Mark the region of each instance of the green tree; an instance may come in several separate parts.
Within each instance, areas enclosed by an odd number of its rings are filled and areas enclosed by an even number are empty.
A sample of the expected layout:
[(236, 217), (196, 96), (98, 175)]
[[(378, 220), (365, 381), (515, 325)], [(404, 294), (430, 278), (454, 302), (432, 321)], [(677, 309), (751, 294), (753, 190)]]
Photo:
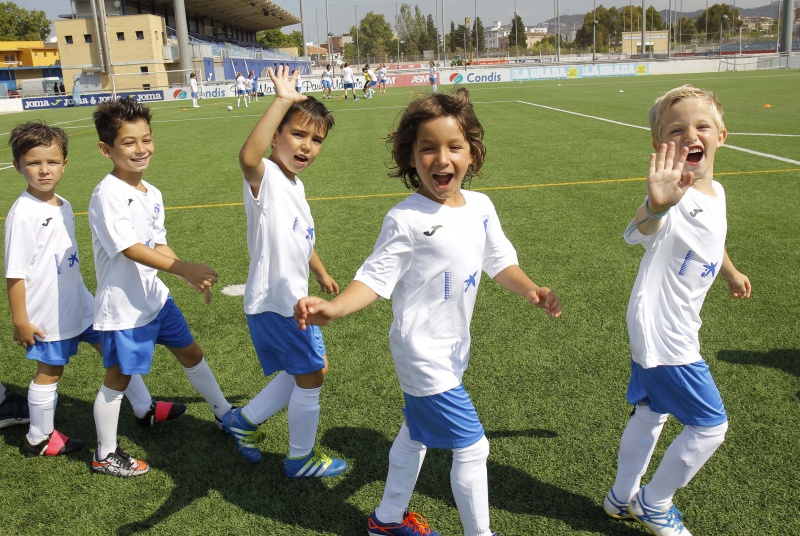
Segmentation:
[(514, 47), (526, 48), (526, 39), (525, 26), (519, 14), (515, 14), (515, 15), (511, 22), (511, 30), (509, 36), (509, 48)]
[(739, 17), (739, 12), (726, 4), (715, 4), (699, 15), (695, 22), (695, 28), (698, 34), (705, 35), (708, 27), (708, 34), (707, 38), (720, 41), (720, 30), (725, 36), (733, 32), (738, 32), (738, 28), (743, 24)]
[(450, 32), (448, 35), (448, 40), (449, 50), (451, 53), (455, 53), (458, 41), (458, 35), (456, 32), (455, 22), (451, 21), (450, 26)]
[(41, 10), (29, 10), (21, 8), (12, 2), (4, 3), (0, 2), (0, 41), (43, 41), (50, 35), (50, 22), (47, 18), (45, 12)]
[(481, 53), (485, 52), (486, 49), (485, 44), (485, 30), (482, 21), (480, 17), (476, 17), (473, 26), (471, 34), (471, 38), (473, 49), (477, 50)]
[(272, 48), (280, 48), (288, 46), (288, 35), (283, 33), (280, 29), (270, 29), (272, 30), (261, 31), (256, 33), (256, 42)]
[(358, 46), (361, 55), (371, 55), (382, 59), (386, 58), (388, 43), (393, 42), (393, 31), (383, 14), (376, 14), (370, 10), (361, 20), (359, 24), (358, 35)]
[(438, 31), (436, 28), (433, 16), (428, 13), (426, 23), (428, 37), (433, 49), (438, 50), (440, 40), (440, 36)]

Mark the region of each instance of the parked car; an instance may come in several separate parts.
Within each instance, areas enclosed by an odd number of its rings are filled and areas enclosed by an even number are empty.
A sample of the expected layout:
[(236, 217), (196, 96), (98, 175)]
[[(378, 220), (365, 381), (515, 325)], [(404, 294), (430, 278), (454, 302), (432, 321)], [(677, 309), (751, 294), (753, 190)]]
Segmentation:
[(14, 89), (8, 89), (7, 94), (8, 98), (20, 98), (20, 94), (18, 90)]

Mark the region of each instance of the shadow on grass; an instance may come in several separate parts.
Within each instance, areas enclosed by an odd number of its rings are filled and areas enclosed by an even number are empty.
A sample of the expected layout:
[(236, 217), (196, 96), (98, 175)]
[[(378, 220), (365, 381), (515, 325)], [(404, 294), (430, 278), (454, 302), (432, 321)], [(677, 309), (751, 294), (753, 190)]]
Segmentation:
[[(721, 360), (734, 364), (739, 364), (756, 365), (774, 368), (794, 375), (800, 377), (800, 350), (796, 349), (774, 349), (767, 352), (750, 352), (738, 350), (723, 350), (717, 353), (717, 358)], [(800, 392), (798, 392), (796, 397), (800, 398)]]
[[(335, 450), (351, 462), (351, 470), (343, 476), (325, 481), (314, 480), (290, 481), (285, 478), (281, 465), (283, 455), (264, 452), (262, 464), (248, 465), (236, 451), (231, 437), (225, 438), (228, 452), (210, 464), (197, 463), (204, 466), (203, 472), (188, 470), (168, 470), (175, 488), (160, 508), (146, 519), (120, 528), (118, 535), (133, 534), (151, 529), (198, 498), (205, 497), (211, 489), (218, 491), (225, 500), (248, 512), (297, 527), (300, 532), (315, 531), (346, 536), (364, 533), (367, 514), (350, 503), (364, 486), (385, 482), (391, 440), (377, 431), (361, 428), (340, 427), (326, 431), (320, 439), (320, 446)], [(583, 530), (601, 534), (642, 535), (641, 531), (624, 524), (609, 521), (594, 500), (564, 490), (559, 487), (544, 483), (517, 469), (491, 462), (488, 468), (492, 506), (512, 513), (533, 515), (561, 520), (575, 530)], [(415, 491), (455, 507), (449, 483), (451, 457), (449, 452), (431, 449), (428, 455)], [(544, 430), (498, 431), (495, 436), (555, 437), (554, 433)], [(165, 470), (153, 457), (152, 466)], [(506, 527), (505, 534), (515, 534), (514, 528)]]
[[(296, 527), (298, 534), (316, 532), (346, 536), (364, 533), (367, 513), (353, 504), (364, 486), (384, 486), (391, 440), (375, 430), (351, 427), (332, 428), (323, 434), (319, 442), (322, 447), (340, 453), (352, 466), (344, 476), (324, 480), (288, 480), (282, 470), (283, 446), (262, 446), (263, 462), (255, 465), (247, 463), (236, 450), (233, 438), (216, 429), (209, 410), (200, 398), (173, 399), (190, 405), (190, 411), (175, 421), (144, 430), (138, 426), (127, 403), (123, 403), (119, 426), (120, 443), (123, 449), (142, 457), (171, 483), (169, 494), (153, 491), (162, 500), (155, 510), (131, 509), (128, 523), (115, 528), (118, 535), (136, 534), (156, 529), (196, 501), (218, 494), (224, 501), (249, 514)], [(594, 500), (541, 481), (516, 468), (490, 461), (488, 467), (491, 503), (493, 509), (560, 520), (575, 530), (603, 534), (642, 535), (628, 524), (608, 520)], [(87, 475), (96, 436), (90, 402), (60, 394), (55, 426), (67, 434), (84, 440), (87, 447), (69, 458), (85, 461)], [(449, 481), (451, 454), (446, 451), (430, 449), (415, 491), (455, 508)], [(489, 437), (526, 437), (551, 438), (557, 435), (547, 429), (493, 431)], [(0, 432), (8, 445), (21, 444), (28, 426), (7, 427)], [(105, 482), (119, 482), (111, 477), (91, 475), (92, 488), (102, 490)], [(519, 534), (515, 527), (502, 527), (501, 533), (508, 535)], [(198, 407), (209, 412), (207, 419), (194, 416)], [(210, 523), (228, 520), (233, 508)], [(149, 511), (143, 520), (133, 517)], [(156, 478), (155, 472), (139, 478)], [(17, 393), (25, 392), (16, 386), (10, 386)], [(253, 521), (242, 520), (241, 528)]]

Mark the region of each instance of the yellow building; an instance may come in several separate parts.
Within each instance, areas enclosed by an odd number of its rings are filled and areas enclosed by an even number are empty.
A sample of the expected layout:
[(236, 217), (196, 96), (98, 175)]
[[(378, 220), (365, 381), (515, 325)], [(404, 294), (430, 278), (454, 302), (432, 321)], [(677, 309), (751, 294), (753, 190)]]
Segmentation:
[[(85, 18), (54, 21), (61, 55), (61, 65), (67, 91), (71, 91), (74, 80), (80, 78), (82, 88), (101, 90), (142, 90), (169, 87), (171, 83), (181, 83), (178, 74), (172, 75), (174, 80), (164, 71), (177, 68), (171, 55), (171, 47), (167, 47), (166, 31), (164, 18), (153, 15), (145, 14), (120, 17), (110, 17), (106, 18), (107, 57), (101, 57), (99, 50), (105, 50), (105, 44), (97, 45), (103, 34), (98, 35), (95, 20)], [(109, 69), (108, 61), (113, 62), (113, 70)], [(115, 75), (112, 81), (110, 71)]]
[[(644, 54), (668, 55), (669, 39), (668, 41), (669, 33), (666, 29), (658, 31), (645, 31), (645, 43)], [(622, 53), (629, 55), (639, 55), (643, 53), (642, 48), (642, 34), (640, 30), (637, 32), (622, 32)]]
[(55, 65), (59, 62), (59, 51), (56, 44), (46, 44), (42, 41), (6, 41), (0, 43), (0, 52), (2, 52), (4, 65), (13, 65), (27, 67), (51, 67)]

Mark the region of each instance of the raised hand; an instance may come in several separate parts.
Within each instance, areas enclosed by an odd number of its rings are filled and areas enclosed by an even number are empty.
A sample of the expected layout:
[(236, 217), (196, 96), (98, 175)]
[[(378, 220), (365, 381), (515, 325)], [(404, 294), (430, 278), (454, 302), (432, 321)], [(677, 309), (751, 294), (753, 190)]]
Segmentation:
[(297, 71), (290, 71), (288, 66), (279, 65), (276, 72), (272, 68), (268, 68), (268, 73), (274, 85), (276, 97), (287, 100), (293, 103), (302, 101), (307, 99), (308, 97), (296, 91), (295, 85), (298, 75)]
[(661, 144), (657, 153), (650, 153), (649, 168), (647, 181), (648, 203), (649, 213), (662, 213), (678, 203), (686, 191), (694, 182), (693, 172), (689, 171), (684, 174), (683, 170), (689, 151), (688, 147), (683, 147), (677, 155), (674, 141), (667, 144)]

